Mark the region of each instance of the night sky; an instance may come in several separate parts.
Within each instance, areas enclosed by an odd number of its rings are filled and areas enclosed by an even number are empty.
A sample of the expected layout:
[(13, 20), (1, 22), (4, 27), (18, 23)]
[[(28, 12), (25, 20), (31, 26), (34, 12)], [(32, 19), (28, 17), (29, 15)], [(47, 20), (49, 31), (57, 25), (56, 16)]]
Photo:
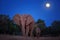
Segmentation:
[[(12, 18), (16, 13), (23, 14), (28, 14), (32, 15), (32, 16), (36, 22), (39, 18), (40, 19), (44, 20), (47, 26), (51, 25), (51, 23), (55, 20), (60, 20), (60, 0), (0, 0), (0, 14), (4, 14), (9, 15), (11, 19), (12, 19)], [(49, 4), (50, 2), (50, 7), (48, 8), (44, 5), (48, 2)]]

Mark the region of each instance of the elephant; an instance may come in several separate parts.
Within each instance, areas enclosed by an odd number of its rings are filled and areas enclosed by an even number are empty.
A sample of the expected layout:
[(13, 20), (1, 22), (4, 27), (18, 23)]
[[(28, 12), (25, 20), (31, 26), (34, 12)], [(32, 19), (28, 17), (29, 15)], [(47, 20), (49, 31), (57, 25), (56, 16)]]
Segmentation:
[(38, 38), (40, 35), (41, 31), (39, 27), (36, 27), (36, 37)]
[(17, 14), (13, 17), (13, 20), (16, 24), (20, 26), (21, 24), (22, 27), (21, 28), (23, 36), (28, 36), (29, 32), (31, 37), (32, 35), (33, 37), (32, 31), (33, 33), (34, 25), (35, 22), (32, 16), (27, 14), (21, 14), (23, 15)]

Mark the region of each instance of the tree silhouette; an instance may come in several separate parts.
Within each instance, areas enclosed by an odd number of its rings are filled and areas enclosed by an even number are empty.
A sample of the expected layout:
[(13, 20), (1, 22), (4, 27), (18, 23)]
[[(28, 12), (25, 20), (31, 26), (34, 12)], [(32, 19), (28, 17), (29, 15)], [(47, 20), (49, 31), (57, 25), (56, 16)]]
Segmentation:
[(57, 36), (60, 35), (60, 21), (57, 21), (57, 20), (53, 22), (51, 26), (53, 26), (51, 28), (53, 32), (52, 33), (52, 34)]
[(17, 35), (19, 34), (19, 36), (21, 31), (18, 27), (18, 25), (14, 24), (12, 20), (11, 21), (8, 15), (4, 15), (0, 14), (0, 33), (6, 34), (10, 34), (14, 35), (12, 34)]
[(51, 25), (52, 26), (50, 26), (43, 30), (41, 34), (43, 35), (41, 36), (59, 36), (60, 34), (60, 21), (53, 21)]
[(44, 20), (38, 19), (36, 23), (38, 27), (42, 30), (46, 28), (46, 26)]

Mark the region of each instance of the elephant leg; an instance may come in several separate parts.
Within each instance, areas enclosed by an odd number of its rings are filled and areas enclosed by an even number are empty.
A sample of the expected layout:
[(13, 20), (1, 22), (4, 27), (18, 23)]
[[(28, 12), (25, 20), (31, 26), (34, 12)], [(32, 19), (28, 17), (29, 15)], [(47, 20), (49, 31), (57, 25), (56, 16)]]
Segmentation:
[(25, 35), (25, 24), (22, 20), (21, 22), (22, 26), (22, 33), (24, 37)]
[(26, 26), (26, 36), (28, 36), (29, 30), (29, 26), (30, 25)]
[(33, 36), (33, 29), (32, 27), (30, 34), (30, 36)]
[(33, 36), (33, 31), (34, 27), (33, 24), (30, 24), (30, 36)]
[(25, 35), (25, 27), (22, 27), (22, 33), (24, 37)]

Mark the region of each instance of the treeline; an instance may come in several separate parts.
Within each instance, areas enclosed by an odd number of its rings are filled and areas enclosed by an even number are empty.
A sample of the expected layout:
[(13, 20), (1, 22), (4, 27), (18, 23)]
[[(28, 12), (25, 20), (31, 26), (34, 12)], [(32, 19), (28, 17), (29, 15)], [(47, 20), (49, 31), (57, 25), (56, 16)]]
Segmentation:
[[(8, 15), (4, 15), (0, 14), (0, 34), (4, 34), (15, 35), (22, 35), (21, 28), (13, 22), (13, 19), (12, 21)], [(44, 37), (49, 36), (60, 36), (60, 21), (55, 20), (55, 21), (52, 22), (51, 26), (47, 27), (46, 26), (44, 20), (38, 19), (37, 22), (34, 23), (38, 25), (36, 26), (39, 27), (41, 31), (40, 36), (46, 36)], [(35, 30), (33, 30), (33, 34), (35, 35)]]
[(21, 30), (18, 25), (14, 24), (15, 23), (11, 20), (10, 19), (8, 15), (0, 15), (0, 34), (4, 34), (17, 35), (21, 35), (20, 31), (21, 33)]

